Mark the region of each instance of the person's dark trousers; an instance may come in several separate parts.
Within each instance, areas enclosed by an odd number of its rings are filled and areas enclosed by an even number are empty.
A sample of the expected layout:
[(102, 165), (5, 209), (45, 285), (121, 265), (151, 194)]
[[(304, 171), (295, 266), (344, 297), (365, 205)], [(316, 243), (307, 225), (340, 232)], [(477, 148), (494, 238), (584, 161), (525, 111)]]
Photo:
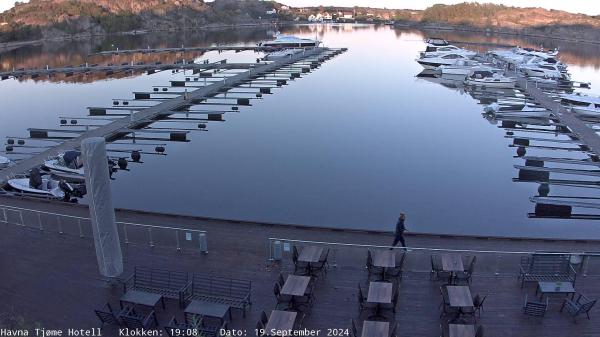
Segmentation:
[[(401, 242), (402, 246), (402, 247), (406, 247), (406, 244), (404, 238), (402, 234), (398, 235), (396, 235), (394, 241), (392, 245), (393, 248), (395, 246), (399, 243), (397, 242)], [(391, 247), (390, 249), (392, 249)]]

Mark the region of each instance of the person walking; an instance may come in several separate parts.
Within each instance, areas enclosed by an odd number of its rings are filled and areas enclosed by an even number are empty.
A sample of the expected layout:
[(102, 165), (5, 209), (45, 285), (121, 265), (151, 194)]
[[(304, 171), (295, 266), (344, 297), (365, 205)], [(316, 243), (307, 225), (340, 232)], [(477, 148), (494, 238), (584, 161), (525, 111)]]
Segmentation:
[(399, 219), (398, 220), (396, 224), (395, 234), (395, 238), (394, 240), (391, 248), (388, 249), (392, 250), (399, 242), (403, 245), (400, 247), (403, 247), (406, 251), (406, 245), (405, 240), (403, 235), (406, 230), (405, 223), (405, 219), (406, 217), (404, 213), (400, 213)]

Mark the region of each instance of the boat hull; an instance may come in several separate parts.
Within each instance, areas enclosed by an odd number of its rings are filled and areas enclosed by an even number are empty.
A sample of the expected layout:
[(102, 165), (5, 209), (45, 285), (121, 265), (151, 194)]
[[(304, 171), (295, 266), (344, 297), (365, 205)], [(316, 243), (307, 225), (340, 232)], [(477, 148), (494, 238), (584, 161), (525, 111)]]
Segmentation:
[(465, 81), (469, 85), (484, 87), (495, 88), (513, 89), (515, 86), (515, 81), (482, 81), (471, 79), (469, 79)]
[(29, 178), (22, 178), (18, 179), (11, 179), (7, 182), (9, 186), (15, 190), (29, 194), (49, 197), (60, 198), (65, 198), (65, 193), (61, 190), (57, 181), (45, 178), (42, 179), (42, 186), (46, 186), (46, 189), (36, 189), (29, 186)]

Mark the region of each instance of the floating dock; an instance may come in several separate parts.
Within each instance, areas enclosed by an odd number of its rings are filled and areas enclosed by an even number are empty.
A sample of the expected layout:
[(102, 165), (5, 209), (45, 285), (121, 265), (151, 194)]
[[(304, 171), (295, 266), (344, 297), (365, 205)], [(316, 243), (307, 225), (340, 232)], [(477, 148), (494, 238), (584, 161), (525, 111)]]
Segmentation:
[[(250, 98), (238, 97), (228, 98), (231, 102), (215, 102), (207, 103), (208, 100), (223, 98), (215, 97), (241, 85), (251, 83), (255, 80), (264, 81), (268, 79), (269, 83), (278, 86), (285, 85), (289, 81), (299, 78), (303, 72), (301, 66), (293, 67), (297, 63), (306, 64), (316, 67), (334, 56), (346, 51), (346, 49), (319, 48), (306, 49), (302, 52), (271, 62), (264, 62), (246, 65), (246, 70), (216, 81), (192, 87), (187, 84), (197, 83), (188, 78), (184, 81), (172, 81), (171, 86), (180, 89), (170, 97), (154, 97), (159, 91), (135, 93), (135, 101), (150, 101), (160, 103), (140, 109), (136, 108), (127, 116), (114, 120), (107, 124), (83, 130), (47, 129), (29, 129), (31, 138), (44, 139), (49, 138), (50, 132), (75, 134), (71, 137), (64, 137), (64, 142), (20, 161), (13, 166), (0, 171), (0, 184), (4, 184), (14, 176), (26, 173), (31, 169), (40, 165), (48, 158), (56, 156), (61, 153), (79, 148), (82, 140), (91, 137), (103, 137), (109, 142), (141, 129), (172, 114), (183, 113), (192, 106), (201, 104), (220, 105), (228, 105), (233, 111), (237, 111), (239, 106), (250, 106)], [(108, 108), (90, 108), (90, 115), (106, 115)], [(221, 120), (222, 113), (218, 112), (213, 113), (207, 112), (208, 120)], [(272, 79), (272, 74), (283, 69), (287, 70), (287, 77), (282, 75)], [(225, 61), (206, 65), (214, 68), (226, 65)], [(262, 84), (258, 84), (256, 88), (265, 92), (271, 92), (269, 87), (262, 89)], [(186, 136), (175, 132), (175, 140)]]

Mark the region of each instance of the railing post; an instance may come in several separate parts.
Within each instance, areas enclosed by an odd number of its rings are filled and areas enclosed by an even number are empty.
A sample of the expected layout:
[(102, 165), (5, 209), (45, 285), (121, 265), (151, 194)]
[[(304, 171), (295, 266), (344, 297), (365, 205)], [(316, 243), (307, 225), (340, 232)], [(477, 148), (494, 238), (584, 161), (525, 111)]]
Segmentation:
[(496, 261), (496, 269), (494, 273), (494, 274), (496, 277), (500, 276), (500, 268), (501, 254), (497, 254)]
[(23, 213), (20, 209), (19, 214), (21, 222), (21, 225), (24, 226), (25, 226), (23, 215)]
[(154, 247), (153, 239), (152, 234), (152, 229), (153, 228), (149, 227), (148, 228), (149, 241), (150, 247)]
[(82, 239), (84, 237), (82, 228), (81, 219), (79, 218), (76, 220), (78, 221), (79, 235)]
[(333, 248), (332, 251), (332, 261), (331, 265), (335, 268), (337, 268), (337, 248)]
[(126, 244), (130, 243), (129, 242), (127, 231), (127, 227), (124, 223), (123, 225), (124, 239)]
[(278, 240), (275, 240), (273, 243), (272, 256), (272, 260), (275, 261), (281, 261), (282, 259), (282, 242)]
[(175, 231), (176, 241), (176, 249), (179, 251), (181, 251), (179, 235), (179, 230), (177, 230)]
[(57, 222), (58, 226), (59, 234), (63, 234), (62, 228), (62, 224), (60, 218), (60, 216), (58, 215), (55, 217), (57, 218)]
[(588, 255), (584, 255), (582, 262), (582, 267), (581, 265), (582, 271), (582, 275), (583, 277), (587, 277), (587, 275), (589, 260), (590, 256)]
[(8, 223), (7, 213), (6, 208), (2, 208), (3, 214), (4, 219), (3, 222)]
[(43, 225), (43, 223), (41, 217), (41, 213), (38, 212), (37, 215), (38, 220), (39, 230), (42, 231), (44, 230)]
[(207, 240), (206, 233), (199, 233), (199, 248), (202, 253), (208, 253)]

